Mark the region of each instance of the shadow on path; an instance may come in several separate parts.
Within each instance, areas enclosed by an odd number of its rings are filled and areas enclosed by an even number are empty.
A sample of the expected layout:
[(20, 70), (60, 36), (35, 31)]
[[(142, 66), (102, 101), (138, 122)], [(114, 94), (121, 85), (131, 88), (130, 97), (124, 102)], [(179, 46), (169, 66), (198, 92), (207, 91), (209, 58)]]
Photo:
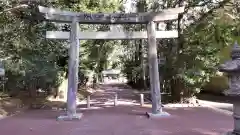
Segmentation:
[(233, 110), (233, 103), (235, 102), (239, 102), (234, 100), (231, 97), (227, 96), (220, 95), (216, 95), (204, 93), (200, 93), (198, 96), (198, 98), (202, 104), (204, 104), (212, 106), (219, 109), (226, 110), (232, 112)]

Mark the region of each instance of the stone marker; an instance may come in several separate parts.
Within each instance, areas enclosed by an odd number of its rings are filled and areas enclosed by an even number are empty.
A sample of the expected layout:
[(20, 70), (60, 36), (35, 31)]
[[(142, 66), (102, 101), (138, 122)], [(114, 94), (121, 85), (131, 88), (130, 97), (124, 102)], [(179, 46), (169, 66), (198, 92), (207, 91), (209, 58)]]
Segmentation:
[[(230, 97), (236, 101), (240, 101), (240, 48), (236, 41), (232, 49), (231, 56), (232, 60), (230, 60), (219, 66), (219, 71), (227, 73), (229, 78), (229, 88), (225, 93), (226, 95)], [(234, 124), (234, 128), (232, 132), (227, 133), (227, 135), (240, 135), (240, 103), (236, 102), (234, 102), (233, 105), (233, 114)]]

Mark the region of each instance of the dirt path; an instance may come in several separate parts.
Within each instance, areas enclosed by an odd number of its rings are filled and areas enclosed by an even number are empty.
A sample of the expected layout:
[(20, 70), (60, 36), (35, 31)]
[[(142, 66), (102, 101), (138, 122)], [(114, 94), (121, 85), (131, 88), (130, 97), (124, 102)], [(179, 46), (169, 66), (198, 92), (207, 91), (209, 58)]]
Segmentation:
[[(20, 114), (0, 121), (0, 134), (3, 135), (51, 135), (123, 135), (218, 135), (231, 130), (233, 126), (232, 117), (228, 115), (218, 112), (208, 108), (168, 108), (164, 110), (170, 113), (170, 117), (159, 119), (149, 119), (144, 115), (146, 111), (150, 111), (150, 108), (139, 107), (138, 102), (130, 99), (136, 99), (135, 95), (131, 94), (131, 90), (123, 85), (102, 85), (98, 93), (93, 96), (93, 108), (89, 110), (81, 109), (84, 115), (80, 121), (56, 121), (55, 118), (62, 112), (49, 110), (39, 110), (26, 112), (25, 114)], [(121, 101), (117, 107), (113, 106), (112, 97), (112, 93), (114, 93), (117, 92)]]
[(113, 106), (114, 104), (114, 99), (117, 94), (117, 101), (118, 105), (138, 105), (139, 103), (138, 104), (139, 97), (135, 94), (134, 94), (132, 90), (129, 86), (122, 84), (108, 84), (106, 85), (100, 85), (100, 86), (96, 93), (92, 96), (90, 97), (92, 98), (91, 102), (93, 107), (100, 107)]

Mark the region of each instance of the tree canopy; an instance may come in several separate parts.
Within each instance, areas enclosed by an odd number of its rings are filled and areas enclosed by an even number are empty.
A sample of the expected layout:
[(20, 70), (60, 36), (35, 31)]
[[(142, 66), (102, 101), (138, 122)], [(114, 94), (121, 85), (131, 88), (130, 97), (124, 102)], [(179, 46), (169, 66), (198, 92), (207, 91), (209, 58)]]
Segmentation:
[[(239, 3), (231, 0), (222, 0), (218, 1), (214, 0), (163, 0), (154, 2), (147, 0), (136, 1), (134, 0), (129, 1), (117, 0), (113, 1), (101, 0), (83, 0), (79, 1), (63, 0), (57, 0), (48, 3), (32, 2), (23, 3), (16, 0), (10, 1), (1, 1), (0, 4), (0, 51), (0, 56), (6, 70), (7, 86), (8, 90), (34, 90), (38, 87), (46, 89), (50, 87), (57, 87), (65, 76), (63, 74), (67, 72), (68, 48), (68, 41), (45, 39), (45, 32), (48, 30), (57, 30), (70, 31), (70, 24), (59, 24), (42, 21), (40, 16), (37, 11), (37, 6), (39, 5), (60, 8), (65, 10), (81, 12), (95, 13), (104, 12), (108, 13), (119, 12), (153, 12), (168, 8), (172, 8), (180, 6), (185, 6), (184, 14), (180, 14), (177, 21), (160, 23), (157, 25), (165, 30), (177, 29), (179, 33), (179, 38), (175, 39), (163, 39), (158, 41), (158, 55), (164, 63), (160, 63), (161, 89), (165, 92), (170, 92), (174, 100), (181, 100), (185, 97), (189, 97), (200, 91), (210, 80), (210, 78), (217, 75), (217, 67), (219, 63), (228, 58), (229, 47), (233, 44), (235, 40), (240, 41), (239, 34)], [(124, 40), (120, 41), (114, 40), (89, 40), (80, 42), (80, 72), (86, 75), (89, 71), (97, 75), (106, 69), (113, 68), (121, 69), (128, 79), (131, 86), (144, 87), (145, 81), (148, 88), (149, 80), (147, 62), (147, 42), (144, 40)], [(110, 29), (110, 25), (86, 25), (80, 24), (81, 30), (102, 31), (106, 31)], [(146, 29), (146, 25), (122, 25), (122, 29), (138, 31)], [(29, 6), (17, 8), (25, 3)]]

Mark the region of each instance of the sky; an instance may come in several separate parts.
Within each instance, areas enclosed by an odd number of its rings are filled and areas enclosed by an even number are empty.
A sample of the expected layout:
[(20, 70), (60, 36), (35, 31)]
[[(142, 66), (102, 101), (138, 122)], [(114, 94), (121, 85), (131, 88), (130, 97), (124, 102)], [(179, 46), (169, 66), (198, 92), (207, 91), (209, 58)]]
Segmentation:
[(132, 9), (133, 0), (126, 0), (125, 5), (124, 3), (125, 11), (126, 12), (130, 12)]

